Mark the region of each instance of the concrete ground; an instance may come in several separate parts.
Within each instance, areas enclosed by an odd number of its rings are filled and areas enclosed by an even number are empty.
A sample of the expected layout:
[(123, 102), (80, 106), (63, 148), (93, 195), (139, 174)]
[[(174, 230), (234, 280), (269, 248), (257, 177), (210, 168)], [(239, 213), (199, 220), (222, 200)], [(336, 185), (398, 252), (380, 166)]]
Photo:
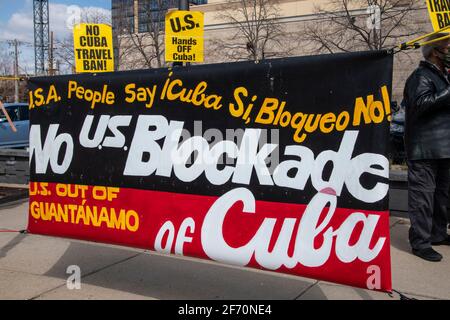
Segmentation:
[[(143, 250), (43, 236), (14, 233), (0, 233), (0, 299), (172, 299), (176, 300), (201, 299), (232, 299), (304, 300), (311, 299), (398, 300), (399, 296), (395, 293), (392, 298), (387, 294), (298, 277), (250, 269), (227, 266), (213, 262), (181, 257), (167, 256)], [(407, 239), (408, 220), (401, 218), (391, 217), (391, 244), (393, 288), (412, 298), (421, 299), (450, 299), (450, 247), (440, 247), (436, 249), (443, 254), (444, 258), (440, 263), (427, 262), (411, 255)], [(27, 199), (0, 206), (0, 229), (22, 230), (26, 228), (28, 203)], [(69, 276), (66, 272), (69, 265), (77, 265), (82, 269), (81, 289), (68, 290), (66, 281)]]

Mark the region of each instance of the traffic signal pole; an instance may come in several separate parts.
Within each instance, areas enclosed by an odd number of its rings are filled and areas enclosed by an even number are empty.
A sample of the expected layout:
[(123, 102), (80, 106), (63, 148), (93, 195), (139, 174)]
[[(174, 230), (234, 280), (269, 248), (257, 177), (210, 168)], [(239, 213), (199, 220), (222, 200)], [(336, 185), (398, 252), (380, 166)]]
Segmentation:
[[(179, 0), (178, 5), (178, 10), (183, 11), (188, 11), (190, 10), (189, 5), (189, 0)], [(183, 66), (183, 63), (181, 62), (175, 62), (174, 61), (173, 66)], [(190, 63), (186, 63), (186, 66), (190, 65), (188, 64)]]
[(188, 11), (189, 11), (189, 0), (179, 0), (179, 10)]

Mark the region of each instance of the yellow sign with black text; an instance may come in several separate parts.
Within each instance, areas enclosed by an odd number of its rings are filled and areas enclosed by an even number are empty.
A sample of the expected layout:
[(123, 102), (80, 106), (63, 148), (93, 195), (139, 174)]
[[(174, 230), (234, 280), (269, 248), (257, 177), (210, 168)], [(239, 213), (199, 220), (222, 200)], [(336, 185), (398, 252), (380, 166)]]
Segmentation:
[(102, 24), (79, 24), (74, 27), (74, 50), (76, 70), (77, 73), (81, 73), (88, 72), (93, 73), (114, 71), (114, 62), (113, 45), (112, 28), (110, 25)]
[(429, 13), (430, 17), (433, 27), (434, 31), (439, 31), (445, 27), (450, 26), (450, 0), (426, 0)]
[(166, 14), (165, 23), (166, 36), (165, 39), (165, 60), (173, 62), (203, 62), (204, 40), (204, 17), (203, 12), (195, 11), (173, 11)]

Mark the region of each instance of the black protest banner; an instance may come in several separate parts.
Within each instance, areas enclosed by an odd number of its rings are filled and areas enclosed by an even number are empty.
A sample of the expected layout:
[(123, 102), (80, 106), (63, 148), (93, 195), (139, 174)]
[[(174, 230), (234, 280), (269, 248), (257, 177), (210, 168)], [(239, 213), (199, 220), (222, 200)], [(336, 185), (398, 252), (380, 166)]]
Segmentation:
[(161, 252), (193, 256), (229, 263), (295, 274), (379, 290), (390, 290), (389, 226), (387, 197), (389, 164), (386, 159), (392, 74), (392, 54), (381, 52), (343, 54), (269, 60), (258, 63), (248, 62), (102, 74), (35, 78), (30, 81), (30, 147), (31, 165), (30, 232), (57, 235), (147, 248)]

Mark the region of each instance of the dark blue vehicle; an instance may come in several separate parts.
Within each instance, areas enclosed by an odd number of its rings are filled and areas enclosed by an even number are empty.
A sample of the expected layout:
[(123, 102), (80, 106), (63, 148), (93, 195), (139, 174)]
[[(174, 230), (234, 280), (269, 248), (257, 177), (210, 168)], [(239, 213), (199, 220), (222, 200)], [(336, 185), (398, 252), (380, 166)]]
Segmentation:
[(7, 112), (18, 132), (13, 132), (7, 120), (5, 115), (0, 110), (0, 148), (23, 148), (29, 146), (29, 117), (28, 104), (24, 103), (5, 103), (4, 105)]

